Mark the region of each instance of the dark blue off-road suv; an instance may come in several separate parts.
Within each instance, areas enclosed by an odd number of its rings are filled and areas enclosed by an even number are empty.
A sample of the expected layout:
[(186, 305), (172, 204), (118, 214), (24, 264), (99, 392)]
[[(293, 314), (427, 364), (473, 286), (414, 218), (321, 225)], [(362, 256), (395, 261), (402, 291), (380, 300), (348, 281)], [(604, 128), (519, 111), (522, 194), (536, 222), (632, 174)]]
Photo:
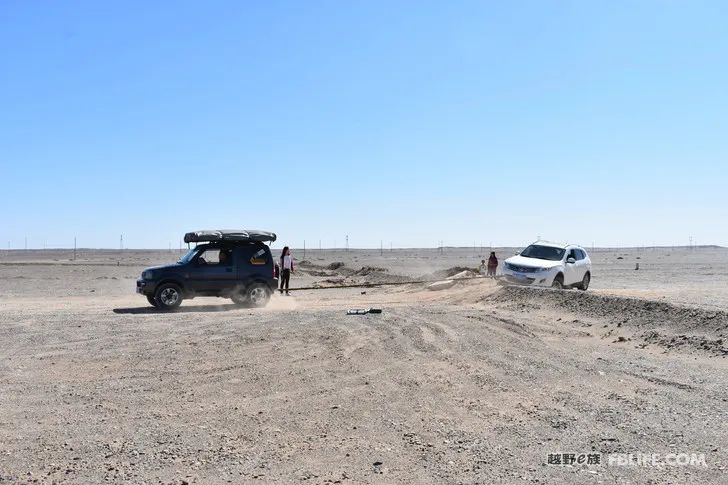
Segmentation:
[(186, 243), (197, 243), (177, 263), (145, 269), (137, 283), (136, 292), (146, 296), (150, 304), (162, 310), (170, 310), (179, 306), (183, 299), (190, 299), (199, 296), (212, 296), (230, 298), (237, 304), (253, 307), (262, 307), (266, 305), (277, 286), (274, 264), (270, 249), (266, 242), (275, 242), (276, 234), (264, 231), (242, 230), (212, 230), (187, 233), (184, 239)]

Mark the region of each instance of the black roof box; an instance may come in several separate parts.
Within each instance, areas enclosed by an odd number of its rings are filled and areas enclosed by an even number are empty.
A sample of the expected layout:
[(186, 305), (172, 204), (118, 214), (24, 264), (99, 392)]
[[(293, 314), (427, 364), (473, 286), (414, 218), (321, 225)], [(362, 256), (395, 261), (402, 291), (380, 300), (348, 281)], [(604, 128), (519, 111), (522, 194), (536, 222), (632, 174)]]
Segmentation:
[(274, 242), (276, 239), (276, 234), (268, 231), (252, 230), (203, 230), (199, 231), (189, 232), (184, 235), (184, 243), (199, 242), (227, 241), (234, 242)]

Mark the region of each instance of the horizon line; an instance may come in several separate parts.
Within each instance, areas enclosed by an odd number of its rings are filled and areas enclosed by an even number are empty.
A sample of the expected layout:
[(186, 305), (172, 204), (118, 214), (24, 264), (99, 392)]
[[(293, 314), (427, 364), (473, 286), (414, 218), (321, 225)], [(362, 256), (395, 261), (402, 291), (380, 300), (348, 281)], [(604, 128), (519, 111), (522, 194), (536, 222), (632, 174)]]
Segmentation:
[[(299, 251), (321, 252), (326, 251), (377, 251), (386, 252), (396, 250), (430, 250), (449, 249), (453, 250), (496, 249), (511, 249), (523, 247), (528, 245), (510, 246), (497, 246), (394, 246), (390, 248), (370, 247), (329, 247), (315, 248), (290, 246), (290, 248)], [(113, 251), (117, 252), (138, 251), (180, 252), (180, 248), (168, 248), (136, 247), (132, 248), (90, 247), (48, 247), (44, 248), (5, 248), (0, 251), (6, 253), (13, 252), (72, 251)], [(640, 249), (704, 249), (709, 248), (728, 249), (728, 247), (717, 244), (683, 245), (615, 246), (589, 246), (574, 244), (587, 249), (595, 250)], [(186, 251), (186, 247), (181, 248)]]

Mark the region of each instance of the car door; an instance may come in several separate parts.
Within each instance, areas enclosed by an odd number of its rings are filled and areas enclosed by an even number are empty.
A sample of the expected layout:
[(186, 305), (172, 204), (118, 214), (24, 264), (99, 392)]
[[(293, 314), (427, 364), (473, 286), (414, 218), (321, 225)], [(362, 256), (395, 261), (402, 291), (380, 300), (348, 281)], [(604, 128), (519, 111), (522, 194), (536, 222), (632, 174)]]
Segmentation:
[(585, 275), (588, 270), (588, 264), (589, 260), (587, 258), (585, 251), (581, 249), (576, 249), (577, 256), (578, 281), (582, 281)]
[[(575, 249), (571, 249), (566, 252), (566, 255), (564, 261), (564, 285), (571, 285), (581, 280), (578, 275), (579, 274), (578, 263), (578, 258), (577, 253)], [(567, 262), (573, 258), (574, 262), (572, 263)]]
[[(218, 248), (208, 248), (203, 251), (197, 256), (190, 274), (191, 285), (195, 292), (217, 294), (234, 285), (237, 273), (236, 266), (236, 259), (234, 251), (228, 251)], [(221, 252), (227, 253), (225, 258), (221, 257)]]

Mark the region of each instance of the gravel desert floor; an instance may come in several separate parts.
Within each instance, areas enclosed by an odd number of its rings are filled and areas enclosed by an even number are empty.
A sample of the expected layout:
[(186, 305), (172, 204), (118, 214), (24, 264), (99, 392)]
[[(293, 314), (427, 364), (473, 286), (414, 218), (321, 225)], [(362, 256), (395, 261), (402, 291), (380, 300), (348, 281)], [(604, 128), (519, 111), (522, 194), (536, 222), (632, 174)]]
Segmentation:
[[(68, 251), (9, 251), (0, 256), (0, 483), (463, 483), (726, 483), (728, 460), (728, 249), (707, 248), (601, 249), (591, 251), (594, 277), (589, 291), (503, 287), (488, 279), (465, 280), (444, 291), (428, 291), (423, 284), (296, 291), (290, 296), (274, 295), (267, 309), (239, 308), (226, 299), (202, 298), (187, 301), (174, 313), (159, 312), (132, 291), (142, 268), (176, 259), (167, 251), (80, 251), (75, 261)], [(299, 287), (441, 279), (480, 263), (480, 248), (433, 250), (394, 250), (308, 251), (291, 281)], [(627, 454), (694, 455), (705, 459), (685, 466), (662, 462), (652, 466), (625, 465), (613, 459)], [(591, 463), (553, 464), (557, 453), (586, 457)], [(347, 308), (382, 307), (382, 314), (350, 316)], [(501, 261), (516, 249), (497, 249)]]

